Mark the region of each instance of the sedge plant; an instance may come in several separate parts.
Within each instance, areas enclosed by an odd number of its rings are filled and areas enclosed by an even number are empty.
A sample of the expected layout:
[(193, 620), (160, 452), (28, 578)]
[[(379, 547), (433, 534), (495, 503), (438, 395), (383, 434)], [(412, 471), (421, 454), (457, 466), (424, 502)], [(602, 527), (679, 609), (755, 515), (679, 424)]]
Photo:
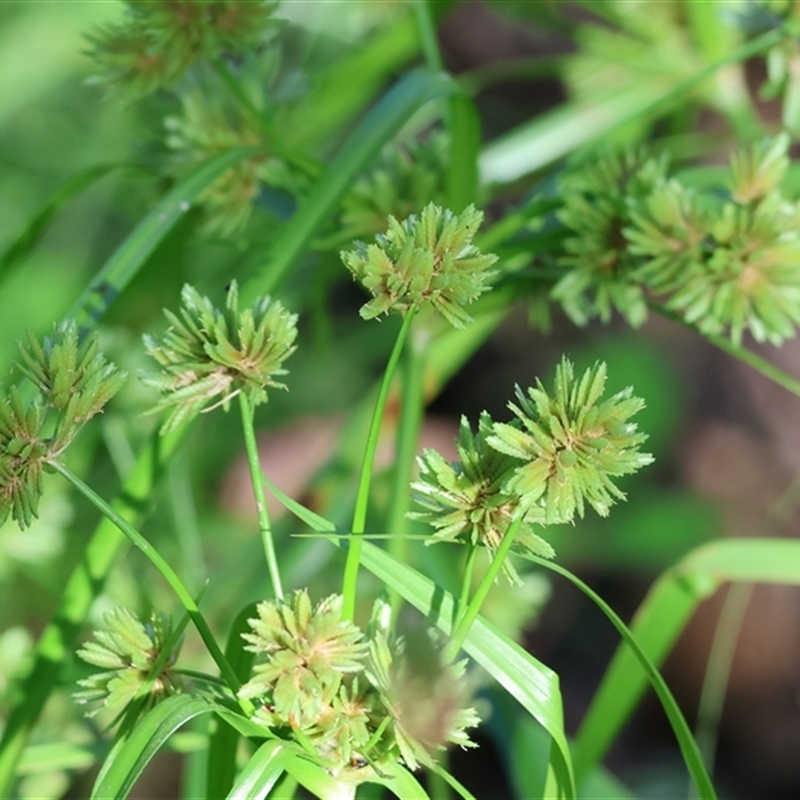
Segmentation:
[[(561, 16), (556, 4), (497, 4), (492, 13), (526, 15), (574, 34), (578, 49), (564, 60), (481, 69), (457, 79), (443, 71), (437, 4), (341, 3), (347, 36), (326, 38), (298, 3), (156, 0), (125, 3), (120, 17), (88, 32), (95, 87), (162, 117), (145, 167), (170, 188), (77, 296), (68, 319), (23, 339), (0, 397), (0, 523), (37, 530), (58, 492), (76, 502), (80, 527), (92, 512), (102, 517), (91, 537), (75, 537), (52, 619), (18, 671), (0, 733), (0, 795), (33, 797), (27, 777), (45, 762), (34, 740), (50, 724), (51, 695), (63, 697), (83, 738), (63, 755), (73, 794), (123, 798), (161, 747), (182, 748), (185, 797), (292, 797), (302, 790), (319, 798), (477, 796), (459, 777), (450, 747), (478, 758), (487, 735), (509, 752), (509, 779), (517, 796), (579, 798), (590, 780), (611, 782), (598, 764), (649, 680), (665, 711), (698, 797), (714, 798), (714, 785), (682, 712), (658, 668), (693, 607), (723, 580), (800, 582), (800, 554), (790, 541), (718, 543), (690, 554), (660, 576), (631, 630), (602, 598), (559, 561), (565, 542), (598, 517), (617, 521), (615, 504), (637, 495), (640, 469), (651, 464), (643, 389), (618, 387), (611, 358), (582, 366), (567, 353), (556, 354), (553, 379), (525, 373), (503, 388), (506, 410), (459, 415), (451, 449), (418, 446), (425, 408), (518, 304), (527, 307), (539, 349), (554, 318), (580, 328), (612, 323), (639, 332), (653, 313), (677, 322), (800, 396), (800, 384), (747, 344), (781, 346), (800, 326), (800, 217), (791, 147), (798, 134), (796, 55), (800, 17), (793, 3), (753, 2), (730, 16), (664, 2), (651, 17), (634, 3), (593, 3), (587, 20)], [(624, 640), (573, 743), (565, 733), (559, 676), (519, 644), (534, 615), (531, 588), (551, 573), (567, 579), (598, 606)], [(337, 448), (300, 501), (279, 488), (284, 461), (266, 471), (258, 429), (312, 408), (317, 370), (333, 403), (333, 383), (357, 386)], [(571, 93), (569, 103), (483, 145), (475, 87), (489, 87), (505, 73), (558, 71)], [(221, 519), (192, 482), (241, 448), (256, 512), (252, 524)], [(102, 166), (67, 183), (0, 260), (0, 281), (19, 265), (66, 201), (111, 170)], [(146, 313), (127, 327), (148, 331), (135, 347), (104, 318), (118, 298), (135, 297), (137, 282), (150, 282), (167, 322)], [(165, 536), (157, 482), (180, 450), (191, 469), (167, 500), (193, 562)], [(770, 65), (762, 94), (782, 101), (781, 127), (766, 125), (745, 90), (745, 62), (762, 54)], [(707, 106), (731, 128), (724, 147), (685, 128)], [(133, 572), (159, 580), (120, 580), (114, 568), (128, 542)], [(724, 151), (727, 167), (685, 168), (694, 156)], [(489, 716), (505, 713), (501, 692), (518, 701), (509, 732)], [(92, 458), (118, 467), (117, 493)], [(77, 787), (87, 754), (95, 767), (92, 786)], [(139, 373), (138, 384), (103, 351), (100, 343)], [(381, 465), (389, 434), (394, 434), (394, 458)], [(192, 255), (175, 267), (172, 245)], [(269, 511), (276, 499), (290, 515)], [(42, 796), (64, 795), (55, 783)]]

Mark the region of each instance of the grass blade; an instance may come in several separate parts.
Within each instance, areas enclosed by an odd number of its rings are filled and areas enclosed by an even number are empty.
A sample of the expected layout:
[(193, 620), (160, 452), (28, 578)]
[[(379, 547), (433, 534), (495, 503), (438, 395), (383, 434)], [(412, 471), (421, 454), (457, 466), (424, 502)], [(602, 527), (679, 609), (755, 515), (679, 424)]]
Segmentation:
[(202, 697), (187, 695), (175, 695), (164, 700), (139, 721), (124, 744), (115, 754), (114, 760), (103, 773), (101, 779), (95, 786), (91, 796), (93, 800), (121, 800), (127, 796), (136, 780), (161, 747), (174, 732), (188, 721), (202, 714), (214, 711), (216, 706), (210, 701)]
[(257, 295), (272, 292), (307, 246), (355, 179), (378, 154), (385, 143), (391, 139), (416, 111), (430, 101), (459, 91), (456, 83), (444, 74), (418, 70), (408, 74), (392, 87), (366, 116), (349, 138), (307, 200), (292, 217), (272, 243), (256, 276), (242, 287), (242, 304), (249, 304)]
[[(659, 578), (636, 613), (631, 629), (641, 648), (655, 665), (662, 663), (699, 603), (712, 594), (726, 581), (800, 585), (800, 541), (783, 539), (749, 539), (722, 540), (697, 548)], [(645, 690), (647, 683), (646, 674), (630, 649), (621, 644), (611, 663), (578, 732), (575, 747), (575, 767), (578, 780), (588, 775), (600, 761)]]
[(388, 789), (401, 800), (429, 800), (429, 795), (411, 772), (397, 763), (381, 765), (381, 771), (386, 777), (375, 776), (368, 782), (382, 785)]
[(166, 235), (189, 209), (198, 196), (226, 170), (259, 150), (253, 147), (242, 147), (229, 150), (203, 163), (175, 185), (159, 203), (135, 228), (112, 255), (74, 304), (67, 316), (75, 318), (84, 328), (91, 327), (103, 316), (114, 301), (135, 276)]
[[(294, 755), (285, 742), (278, 740), (270, 740), (259, 747), (249, 759), (230, 792), (227, 796), (228, 800), (259, 800), (265, 798), (286, 769), (289, 760)], [(208, 797), (222, 797), (223, 795), (209, 793)]]
[(714, 800), (716, 794), (691, 731), (677, 703), (662, 676), (640, 645), (636, 638), (608, 604), (580, 579), (559, 565), (537, 557), (524, 555), (523, 557), (566, 578), (591, 599), (605, 614), (617, 630), (640, 664), (657, 695), (672, 726), (684, 759), (700, 798)]
[(582, 146), (598, 139), (625, 123), (641, 116), (651, 117), (692, 91), (725, 65), (743, 62), (777, 44), (785, 34), (778, 28), (760, 36), (705, 67), (660, 95), (655, 93), (652, 87), (645, 84), (594, 104), (582, 103), (565, 104), (513, 130), (484, 149), (480, 159), (481, 178), (484, 183), (513, 181), (562, 157)]
[[(236, 757), (239, 735), (238, 730), (220, 719), (210, 740), (208, 754), (207, 797), (225, 797), (233, 785), (236, 772)], [(225, 652), (225, 656), (239, 680), (244, 684), (249, 677), (256, 654), (245, 649), (245, 641), (240, 634), (249, 630), (247, 620), (256, 616), (256, 605), (253, 603), (246, 606), (237, 616), (230, 630)]]

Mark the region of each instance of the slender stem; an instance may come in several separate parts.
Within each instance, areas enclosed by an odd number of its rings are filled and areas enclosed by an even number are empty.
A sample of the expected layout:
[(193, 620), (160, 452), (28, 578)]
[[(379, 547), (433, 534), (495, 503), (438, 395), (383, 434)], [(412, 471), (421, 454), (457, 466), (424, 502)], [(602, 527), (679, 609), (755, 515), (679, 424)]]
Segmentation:
[(673, 321), (677, 322), (694, 331), (718, 348), (731, 355), (754, 369), (784, 388), (800, 397), (800, 381), (788, 375), (782, 370), (751, 351), (734, 344), (724, 337), (703, 333), (690, 323), (677, 314), (656, 303), (648, 303), (649, 307), (658, 313)]
[(423, 52), (427, 66), (434, 71), (443, 71), (443, 62), (437, 36), (435, 23), (428, 0), (414, 0), (414, 10)]
[[(695, 729), (695, 737), (709, 773), (713, 774), (717, 741), (717, 734), (735, 651), (741, 627), (753, 590), (753, 584), (732, 583), (729, 588), (715, 632), (701, 692)], [(690, 797), (697, 797), (693, 784), (690, 788)]]
[(393, 377), (416, 310), (413, 306), (406, 314), (389, 359), (380, 387), (370, 426), (360, 477), (351, 531), (354, 537), (350, 542), (347, 554), (343, 582), (343, 619), (350, 621), (354, 619), (357, 579), (362, 542), (360, 535), (364, 533), (373, 465), (377, 448), (381, 423)]
[(468, 606), (474, 570), (475, 561), (478, 550), (476, 543), (470, 543), (465, 564), (461, 590), (459, 598), (458, 611), (454, 624), (455, 629)]
[[(388, 550), (401, 563), (408, 563), (408, 522), (407, 515), (410, 505), (409, 485), (412, 478), (424, 408), (424, 374), (425, 366), (423, 333), (418, 327), (405, 348), (401, 388), (400, 411), (396, 439), (394, 476), (386, 529), (390, 536)], [(402, 600), (398, 593), (392, 592), (391, 603), (395, 620)]]
[[(132, 542), (152, 563), (171, 587), (192, 620), (231, 690), (235, 693), (240, 688), (241, 684), (217, 643), (205, 619), (200, 612), (192, 596), (166, 561), (138, 531), (86, 484), (69, 470), (55, 460), (48, 463), (64, 477), (82, 494)], [(244, 711), (249, 714), (252, 710), (252, 704), (248, 701), (239, 701)]]
[(510, 525), (497, 549), (488, 569), (466, 609), (461, 616), (455, 627), (450, 641), (444, 651), (444, 655), (446, 662), (454, 660), (462, 646), (471, 626), (478, 614), (486, 598), (510, 551), (522, 522), (522, 518), (518, 517)]
[(270, 577), (275, 597), (279, 600), (283, 600), (283, 593), (279, 570), (264, 491), (259, 457), (253, 424), (253, 413), (248, 399), (245, 392), (241, 392), (239, 396), (243, 430), (250, 474), (258, 516), (260, 532)]

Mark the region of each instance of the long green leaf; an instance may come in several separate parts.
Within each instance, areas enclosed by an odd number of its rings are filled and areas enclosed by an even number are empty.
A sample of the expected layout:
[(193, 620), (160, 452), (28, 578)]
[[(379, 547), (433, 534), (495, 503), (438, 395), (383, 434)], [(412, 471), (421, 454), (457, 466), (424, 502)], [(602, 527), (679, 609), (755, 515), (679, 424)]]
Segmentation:
[(701, 754), (688, 725), (677, 703), (662, 676), (640, 645), (636, 638), (609, 605), (595, 592), (576, 576), (559, 565), (534, 556), (523, 556), (527, 559), (566, 578), (591, 599), (606, 615), (635, 656), (653, 687), (672, 726), (688, 769), (697, 789), (698, 797), (710, 800), (716, 798), (715, 790), (703, 762)]
[(371, 778), (369, 782), (382, 785), (391, 791), (399, 800), (429, 800), (429, 795), (409, 770), (395, 762), (395, 763), (380, 766), (384, 777), (378, 776)]
[[(259, 800), (265, 798), (286, 769), (286, 765), (294, 754), (285, 741), (277, 740), (271, 740), (260, 746), (250, 758), (227, 796), (228, 800)], [(212, 798), (223, 797), (218, 794), (209, 793), (207, 797)]]
[(510, 182), (538, 169), (603, 136), (627, 122), (641, 116), (652, 117), (695, 89), (726, 64), (743, 62), (777, 44), (784, 34), (779, 30), (772, 30), (756, 38), (659, 94), (645, 84), (594, 103), (570, 103), (556, 108), (511, 131), (485, 148), (479, 161), (482, 182)]
[(448, 127), (450, 134), (451, 146), (446, 178), (448, 207), (459, 214), (468, 204), (475, 202), (478, 184), (478, 158), (481, 147), (481, 126), (479, 114), (472, 100), (464, 95), (453, 95), (448, 105), (449, 118)]
[(189, 695), (177, 695), (168, 698), (151, 710), (136, 726), (125, 743), (115, 754), (114, 762), (105, 769), (100, 781), (93, 787), (92, 800), (122, 800), (128, 795), (136, 780), (161, 747), (174, 732), (187, 722), (201, 714), (213, 712), (216, 705), (205, 698)]
[(445, 74), (418, 70), (408, 74), (389, 90), (365, 117), (347, 141), (309, 197), (282, 229), (269, 248), (255, 277), (245, 283), (242, 290), (242, 302), (250, 302), (256, 295), (272, 292), (301, 254), (356, 178), (378, 154), (385, 143), (391, 139), (416, 111), (430, 101), (459, 91), (457, 84)]
[[(663, 662), (697, 606), (727, 581), (800, 585), (800, 541), (764, 538), (724, 540), (711, 543), (693, 551), (658, 579), (636, 613), (630, 629), (640, 646), (654, 664), (659, 665)], [(575, 742), (575, 768), (579, 781), (588, 775), (603, 757), (647, 686), (647, 678), (638, 660), (626, 645), (620, 645), (584, 719)]]
[(109, 307), (129, 283), (175, 224), (191, 207), (199, 195), (226, 170), (259, 151), (257, 147), (242, 147), (232, 149), (203, 163), (175, 185), (151, 212), (140, 222), (108, 260), (75, 303), (67, 316), (77, 319), (83, 327), (90, 327), (105, 314)]

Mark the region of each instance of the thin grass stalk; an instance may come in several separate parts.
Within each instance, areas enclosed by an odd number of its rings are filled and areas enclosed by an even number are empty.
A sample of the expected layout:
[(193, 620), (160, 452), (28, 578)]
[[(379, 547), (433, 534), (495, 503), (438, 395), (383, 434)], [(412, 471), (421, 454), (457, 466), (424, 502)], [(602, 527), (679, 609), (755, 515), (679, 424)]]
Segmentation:
[[(752, 596), (753, 584), (735, 583), (729, 587), (714, 635), (702, 687), (695, 729), (695, 737), (709, 772), (713, 775), (715, 760), (719, 726), (737, 642), (746, 611)], [(688, 795), (689, 800), (694, 800), (696, 796), (691, 785)]]
[[(10, 709), (0, 743), (0, 797), (10, 797), (16, 768), (31, 731), (51, 692), (58, 683), (58, 676), (63, 665), (69, 662), (76, 644), (78, 635), (94, 600), (100, 593), (121, 549), (127, 540), (115, 525), (103, 516), (62, 592), (53, 618), (43, 631), (36, 648), (33, 665), (19, 686), (19, 701)], [(140, 454), (135, 466), (125, 481), (114, 505), (118, 513), (135, 524), (144, 517), (148, 499), (172, 456), (185, 436), (185, 427), (163, 437), (154, 435)]]
[[(408, 563), (409, 552), (407, 535), (409, 526), (407, 515), (410, 507), (410, 494), (408, 489), (413, 474), (424, 408), (424, 379), (425, 369), (424, 346), (420, 336), (411, 336), (404, 352), (404, 361), (401, 379), (400, 408), (396, 439), (394, 472), (390, 505), (387, 517), (386, 529), (390, 536), (388, 547), (390, 553), (401, 562)], [(395, 620), (401, 601), (400, 596), (392, 592), (391, 603)]]
[(487, 571), (480, 583), (468, 605), (463, 611), (459, 611), (453, 634), (444, 651), (444, 655), (446, 662), (454, 660), (462, 646), (472, 624), (478, 615), (483, 604), (510, 551), (522, 522), (522, 518), (518, 517), (510, 525), (494, 555)]
[(358, 570), (361, 550), (361, 539), (360, 534), (364, 534), (372, 474), (379, 438), (381, 424), (390, 388), (416, 310), (413, 306), (406, 314), (391, 353), (379, 390), (370, 425), (360, 476), (351, 532), (355, 536), (349, 541), (343, 581), (343, 620), (353, 621), (354, 617)]
[(716, 793), (703, 761), (701, 753), (685, 718), (660, 672), (644, 651), (630, 630), (612, 608), (595, 592), (574, 574), (557, 564), (538, 557), (525, 554), (524, 558), (566, 578), (591, 599), (600, 608), (620, 634), (625, 642), (631, 649), (645, 671), (652, 687), (659, 699), (676, 736), (682, 755), (697, 792), (697, 796), (703, 800), (716, 800)]
[(258, 517), (260, 533), (274, 595), (279, 600), (283, 599), (283, 592), (274, 542), (263, 485), (258, 449), (253, 424), (253, 412), (245, 392), (240, 392), (239, 397), (242, 421), (248, 464)]
[[(206, 621), (193, 598), (169, 564), (151, 544), (125, 519), (120, 515), (104, 500), (77, 476), (57, 461), (53, 461), (49, 464), (77, 489), (82, 494), (132, 542), (148, 559), (168, 583), (191, 618), (230, 689), (235, 693), (240, 688), (241, 684), (216, 641)], [(243, 710), (249, 714), (252, 710), (252, 704), (248, 701), (240, 701)]]
[(440, 71), (444, 69), (442, 57), (437, 35), (435, 22), (431, 10), (429, 0), (414, 0), (413, 6), (416, 21), (426, 65), (433, 71)]

